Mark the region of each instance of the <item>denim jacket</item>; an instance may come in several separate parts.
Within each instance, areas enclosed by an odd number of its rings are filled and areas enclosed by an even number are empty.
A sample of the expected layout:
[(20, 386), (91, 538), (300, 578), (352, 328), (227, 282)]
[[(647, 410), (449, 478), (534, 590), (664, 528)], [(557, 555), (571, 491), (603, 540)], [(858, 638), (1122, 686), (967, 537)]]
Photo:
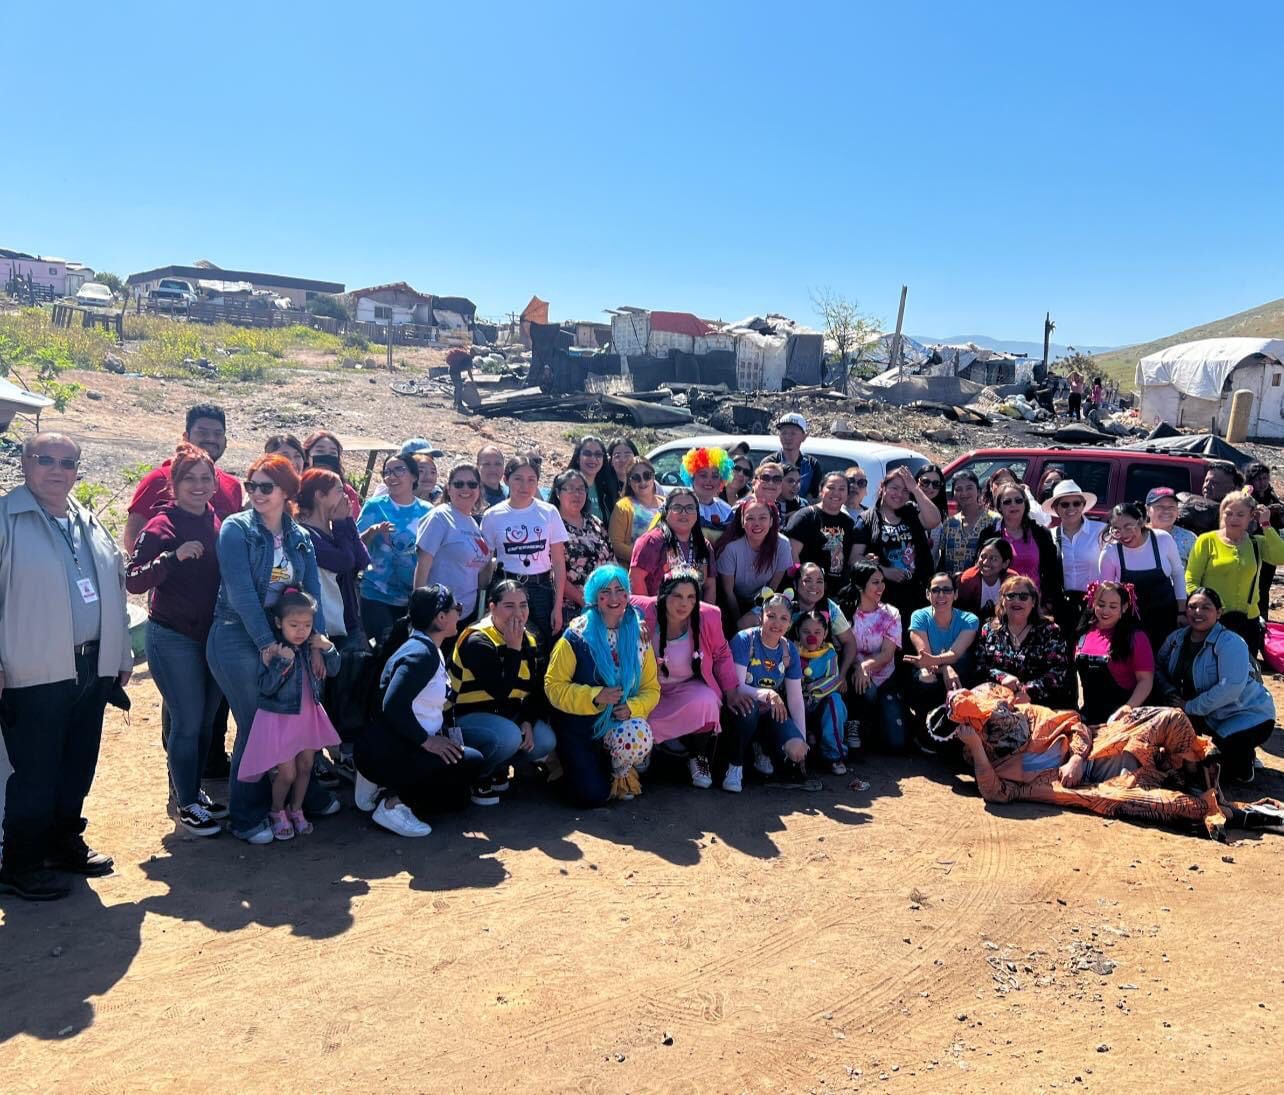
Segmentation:
[[(1218, 623), (1209, 632), (1194, 659), (1191, 672), (1195, 695), (1184, 703), (1186, 714), (1204, 719), (1210, 731), (1224, 737), (1275, 719), (1274, 701), (1262, 682), (1260, 673), (1247, 645), (1241, 637)], [(1156, 658), (1156, 685), (1161, 690), (1179, 694), (1178, 667), (1182, 646), (1191, 629), (1184, 627), (1175, 631), (1164, 641)]]
[[(296, 715), (301, 711), (302, 681), (306, 677), (315, 702), (319, 705), (323, 698), (324, 682), (317, 679), (312, 670), (310, 650), (307, 646), (293, 648), (295, 656), (291, 662), (277, 655), (266, 665), (260, 665), (258, 708), (274, 713)], [(324, 653), (326, 676), (337, 676), (340, 666), (340, 655), (333, 646)]]
[[(221, 580), (215, 611), (215, 621), (240, 621), (251, 639), (260, 650), (277, 641), (263, 603), (271, 579), (274, 551), (273, 538), (253, 509), (233, 514), (223, 522), (218, 538), (218, 556)], [(319, 604), (314, 619), (315, 632), (326, 634), (314, 545), (305, 529), (286, 515), (283, 519), (284, 548), (293, 568), (296, 584)]]

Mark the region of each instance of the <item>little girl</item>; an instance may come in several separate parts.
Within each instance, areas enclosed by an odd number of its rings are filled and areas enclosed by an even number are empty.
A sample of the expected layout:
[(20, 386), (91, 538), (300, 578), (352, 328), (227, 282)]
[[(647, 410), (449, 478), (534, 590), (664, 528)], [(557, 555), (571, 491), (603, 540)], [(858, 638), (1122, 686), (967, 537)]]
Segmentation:
[[(238, 769), (238, 780), (253, 783), (272, 770), (272, 801), (270, 817), (274, 838), (283, 841), (313, 831), (303, 813), (302, 806), (317, 749), (341, 743), (321, 704), (324, 682), (314, 675), (310, 643), (316, 604), (309, 594), (291, 587), (284, 590), (273, 610), (280, 642), (264, 651), (265, 664), (259, 670), (259, 704)], [(332, 643), (320, 637), (326, 676), (336, 676), (341, 658)]]
[(840, 776), (847, 771), (844, 761), (846, 750), (844, 728), (847, 721), (847, 709), (843, 698), (838, 690), (841, 680), (838, 655), (831, 641), (828, 614), (816, 609), (803, 611), (795, 623), (793, 631), (802, 664), (803, 689), (806, 712), (808, 738), (815, 740), (832, 773)]
[(1086, 725), (1096, 725), (1113, 721), (1145, 703), (1150, 695), (1154, 679), (1154, 661), (1152, 648), (1137, 613), (1134, 587), (1131, 583), (1123, 584), (1111, 581), (1089, 583), (1075, 656), (1075, 667), (1080, 683), (1082, 699), (1080, 712)]

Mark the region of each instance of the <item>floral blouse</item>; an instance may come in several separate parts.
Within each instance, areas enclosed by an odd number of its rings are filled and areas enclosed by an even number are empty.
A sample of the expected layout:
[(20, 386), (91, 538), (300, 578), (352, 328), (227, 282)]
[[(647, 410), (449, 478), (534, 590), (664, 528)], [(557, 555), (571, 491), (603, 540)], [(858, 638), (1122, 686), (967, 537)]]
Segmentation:
[(1016, 646), (1004, 621), (992, 618), (983, 625), (976, 646), (977, 667), (983, 679), (997, 681), (1001, 675), (1009, 674), (1022, 681), (1032, 703), (1056, 706), (1063, 703), (1069, 663), (1066, 645), (1057, 624), (1046, 621), (1033, 621), (1022, 645)]
[[(614, 561), (614, 556), (605, 527), (600, 519), (590, 513), (584, 520), (583, 526), (577, 527), (569, 521), (564, 521), (569, 536), (565, 546), (566, 583), (582, 591), (588, 577), (596, 567)], [(564, 604), (564, 622), (568, 623), (581, 613), (581, 608), (567, 600)]]

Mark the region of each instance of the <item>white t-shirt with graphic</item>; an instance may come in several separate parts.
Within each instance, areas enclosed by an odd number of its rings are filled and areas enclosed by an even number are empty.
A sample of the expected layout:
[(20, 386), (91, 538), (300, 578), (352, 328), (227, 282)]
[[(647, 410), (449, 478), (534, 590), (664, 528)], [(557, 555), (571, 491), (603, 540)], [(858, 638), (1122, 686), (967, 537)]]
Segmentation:
[(537, 499), (522, 509), (514, 509), (508, 499), (487, 510), (481, 519), (482, 533), (507, 575), (517, 577), (527, 577), (551, 571), (551, 545), (567, 542), (568, 535), (560, 514), (554, 506)]

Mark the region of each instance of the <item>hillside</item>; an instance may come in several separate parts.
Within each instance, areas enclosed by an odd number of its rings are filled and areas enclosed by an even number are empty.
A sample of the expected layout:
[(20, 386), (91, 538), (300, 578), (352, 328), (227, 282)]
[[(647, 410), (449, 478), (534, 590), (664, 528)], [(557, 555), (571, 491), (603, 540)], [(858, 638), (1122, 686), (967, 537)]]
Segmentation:
[(1100, 371), (1116, 379), (1124, 390), (1132, 390), (1135, 386), (1135, 368), (1140, 358), (1179, 343), (1209, 338), (1242, 336), (1273, 337), (1284, 337), (1284, 299), (1279, 299), (1243, 312), (1198, 326), (1143, 344), (1123, 348), (1096, 355), (1093, 359)]

